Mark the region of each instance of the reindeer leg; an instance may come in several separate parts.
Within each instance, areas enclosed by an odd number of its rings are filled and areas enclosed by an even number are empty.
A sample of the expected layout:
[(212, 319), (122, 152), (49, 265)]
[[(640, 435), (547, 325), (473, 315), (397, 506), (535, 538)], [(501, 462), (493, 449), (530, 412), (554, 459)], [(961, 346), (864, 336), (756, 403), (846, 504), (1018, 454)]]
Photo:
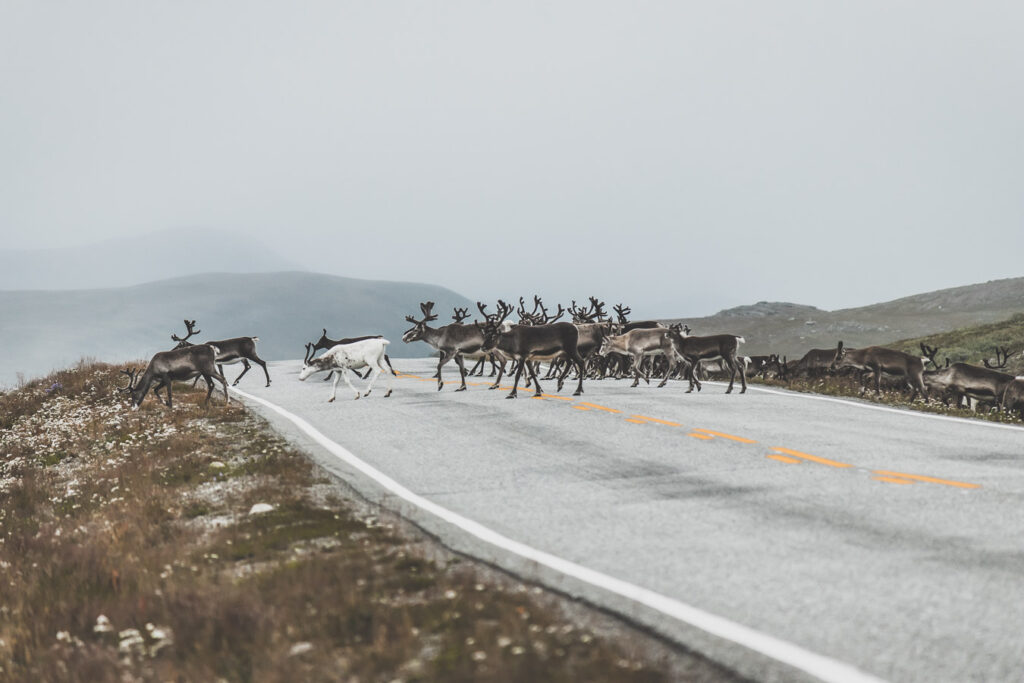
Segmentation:
[(365, 392), (363, 395), (364, 397), (369, 396), (372, 390), (374, 384), (381, 372), (381, 371), (376, 365), (370, 366), (367, 374), (372, 374), (372, 376)]
[[(343, 377), (348, 387), (355, 393), (354, 400), (358, 400), (360, 398), (360, 394), (359, 390), (355, 388), (351, 382), (345, 369), (340, 369), (337, 373)], [(359, 376), (357, 372), (355, 374)]]
[[(229, 405), (230, 401), (227, 382), (225, 377), (222, 373), (212, 375), (213, 379), (220, 382), (222, 385), (225, 397), (225, 405)], [(214, 386), (212, 381), (208, 380), (207, 380), (212, 388)]]
[(439, 360), (436, 376), (438, 382), (438, 386), (437, 390), (440, 391), (443, 386), (443, 381), (441, 371), (442, 367), (454, 357), (456, 353), (454, 350), (449, 350), (443, 352)]
[[(337, 388), (338, 383), (341, 378), (342, 372), (337, 370), (334, 374), (335, 375), (332, 386), (332, 392), (331, 396), (328, 400), (329, 403), (335, 401)], [(346, 376), (346, 382), (350, 384)]]
[(528, 369), (532, 376), (533, 383), (535, 388), (535, 392), (534, 396), (538, 397), (542, 395), (542, 391), (537, 378), (537, 374), (535, 369), (531, 365)]
[(517, 397), (517, 393), (520, 377), (522, 373), (525, 361), (520, 361), (516, 373), (514, 381), (514, 385), (512, 390), (506, 397), (506, 399), (513, 399)]
[(497, 377), (494, 383), (487, 388), (491, 390), (499, 388), (500, 382), (503, 376), (504, 376), (506, 363), (503, 361), (500, 366), (499, 373), (498, 371)]
[(269, 387), (271, 382), (268, 369), (266, 363), (261, 359), (255, 356), (252, 360), (261, 366), (265, 373), (266, 377), (266, 384), (265, 386)]
[[(384, 367), (384, 363), (378, 358), (376, 362), (378, 366), (385, 375), (387, 379), (387, 391), (384, 398), (390, 397), (392, 393), (393, 374), (387, 370), (389, 369)], [(384, 357), (385, 361), (387, 359), (386, 354)], [(390, 365), (389, 361), (388, 363), (389, 367)]]
[[(243, 367), (244, 369), (232, 384), (232, 386), (236, 386), (244, 375), (248, 372), (251, 367), (247, 359), (243, 358), (242, 361)], [(223, 370), (222, 366), (217, 367), (223, 376)]]
[(466, 379), (466, 370), (464, 364), (464, 360), (461, 354), (455, 354), (455, 361), (459, 368), (461, 377), (461, 386), (455, 391), (463, 391), (467, 390)]
[[(208, 407), (209, 403), (213, 390), (214, 386), (212, 378), (209, 374), (203, 373), (201, 376), (207, 384), (208, 388), (204, 403), (204, 408)], [(199, 377), (195, 378), (198, 382)]]
[(168, 378), (162, 378), (162, 382), (164, 382), (166, 386), (167, 390), (167, 407), (172, 408), (172, 393), (171, 380)]
[(640, 365), (642, 357), (638, 354), (634, 354), (632, 361), (632, 369), (634, 376), (634, 381), (630, 388), (634, 388), (639, 385), (640, 377)]
[[(585, 362), (578, 352), (579, 351), (574, 351), (574, 353), (570, 354), (571, 358), (578, 367), (579, 371), (578, 385), (576, 390), (573, 395), (576, 396), (582, 395), (583, 391), (583, 384), (584, 368)], [(565, 374), (567, 375), (569, 370), (571, 369), (571, 365), (567, 361)]]

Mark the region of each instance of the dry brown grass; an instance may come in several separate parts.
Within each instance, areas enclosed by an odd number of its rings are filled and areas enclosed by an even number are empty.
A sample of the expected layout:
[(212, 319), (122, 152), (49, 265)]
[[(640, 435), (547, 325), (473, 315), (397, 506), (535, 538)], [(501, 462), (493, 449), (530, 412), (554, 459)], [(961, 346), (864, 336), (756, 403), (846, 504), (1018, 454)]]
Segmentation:
[(851, 376), (827, 376), (815, 378), (800, 378), (787, 381), (781, 381), (774, 379), (748, 379), (748, 383), (766, 385), (794, 391), (841, 397), (858, 398), (877, 403), (937, 414), (1015, 424), (1020, 424), (1021, 420), (1016, 413), (1000, 412), (983, 407), (977, 411), (966, 408), (957, 408), (954, 400), (947, 403), (933, 396), (927, 403), (919, 396), (911, 403), (910, 392), (899, 387), (894, 383), (882, 382), (882, 392), (876, 396), (873, 381), (869, 381), (868, 390), (862, 393), (860, 381)]
[[(729, 674), (703, 661), (649, 648), (638, 638), (613, 644), (593, 634), (590, 623), (570, 620), (555, 598), (537, 595), (514, 580), (470, 565), (363, 513), (338, 497), (311, 464), (237, 404), (201, 407), (204, 392), (178, 387), (173, 411), (149, 398), (138, 412), (127, 411), (117, 367), (85, 364), (0, 395), (0, 680), (75, 681), (169, 680), (292, 681), (300, 680), (591, 681), (730, 680)], [(256, 501), (272, 504), (274, 511), (260, 515), (246, 514)]]

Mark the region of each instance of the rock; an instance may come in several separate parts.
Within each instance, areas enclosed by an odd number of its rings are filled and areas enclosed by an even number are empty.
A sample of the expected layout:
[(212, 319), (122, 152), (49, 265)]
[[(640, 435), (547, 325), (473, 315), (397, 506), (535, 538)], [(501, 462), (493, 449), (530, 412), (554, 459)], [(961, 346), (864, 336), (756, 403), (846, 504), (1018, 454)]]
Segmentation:
[(264, 503), (257, 503), (252, 506), (249, 511), (248, 515), (260, 514), (272, 511), (276, 508), (272, 505)]

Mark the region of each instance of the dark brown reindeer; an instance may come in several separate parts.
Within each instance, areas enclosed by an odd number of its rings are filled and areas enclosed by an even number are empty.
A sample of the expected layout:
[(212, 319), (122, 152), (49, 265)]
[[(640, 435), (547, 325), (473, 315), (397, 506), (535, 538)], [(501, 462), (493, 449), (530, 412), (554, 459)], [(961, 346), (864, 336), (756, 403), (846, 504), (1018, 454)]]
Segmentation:
[[(484, 351), (500, 350), (505, 356), (519, 362), (513, 388), (506, 398), (516, 398), (520, 378), (525, 368), (535, 388), (535, 396), (541, 396), (542, 392), (531, 361), (550, 360), (564, 355), (577, 367), (579, 375), (577, 390), (572, 394), (577, 396), (583, 393), (582, 383), (584, 374), (584, 364), (577, 348), (579, 333), (576, 326), (571, 323), (563, 322), (541, 325), (511, 325), (506, 332), (501, 325), (514, 308), (499, 300), (499, 313), (487, 317), (486, 322), (476, 324), (484, 338)], [(558, 391), (561, 390), (571, 366), (567, 365), (558, 379)], [(490, 388), (497, 388), (501, 378), (500, 373), (498, 379)]]
[(438, 392), (443, 388), (442, 369), (445, 364), (454, 358), (459, 368), (461, 377), (461, 386), (455, 391), (463, 391), (467, 390), (466, 373), (462, 354), (471, 354), (480, 351), (483, 345), (483, 335), (477, 326), (454, 323), (438, 328), (429, 327), (428, 323), (437, 320), (438, 316), (432, 313), (434, 302), (420, 303), (421, 311), (424, 317), (419, 320), (407, 315), (406, 321), (413, 323), (413, 327), (403, 334), (403, 342), (424, 341), (441, 353), (436, 376), (438, 381)]
[(745, 342), (744, 337), (728, 334), (701, 336), (689, 336), (679, 324), (668, 327), (676, 351), (689, 365), (687, 376), (689, 383), (688, 393), (692, 392), (695, 385), (699, 392), (702, 385), (695, 375), (699, 361), (722, 358), (730, 372), (730, 382), (726, 393), (732, 393), (736, 376), (738, 373), (742, 386), (740, 393), (745, 393), (747, 388), (746, 377), (743, 364), (739, 360), (737, 356), (738, 345)]
[(133, 409), (137, 409), (154, 382), (158, 382), (152, 390), (160, 401), (158, 390), (166, 387), (167, 391), (166, 405), (172, 408), (172, 382), (202, 377), (208, 385), (208, 389), (204, 405), (208, 405), (214, 386), (214, 379), (223, 385), (226, 403), (230, 403), (225, 377), (217, 370), (218, 349), (210, 344), (197, 344), (157, 353), (153, 356), (141, 377), (135, 383), (133, 375), (128, 373), (130, 381), (129, 391), (133, 405)]
[[(948, 357), (944, 368), (923, 372), (924, 383), (930, 392), (935, 392), (942, 397), (944, 403), (948, 403), (949, 398), (956, 398), (956, 408), (961, 408), (966, 397), (969, 408), (972, 399), (976, 402), (983, 402), (993, 406), (999, 405), (1008, 385), (1014, 380), (1013, 376), (988, 367), (981, 367), (963, 363), (950, 363)], [(938, 347), (930, 347), (922, 343), (921, 349), (936, 368), (940, 368), (934, 358), (938, 351)]]
[(1011, 413), (1017, 411), (1021, 420), (1024, 420), (1024, 378), (1018, 377), (1009, 382), (1004, 390), (1003, 394), (1000, 398), (999, 407), (1000, 411), (1006, 411)]
[(928, 393), (924, 383), (924, 363), (927, 359), (884, 347), (872, 346), (859, 349), (845, 349), (843, 342), (839, 340), (831, 368), (836, 371), (849, 367), (868, 372), (862, 373), (862, 394), (867, 390), (867, 379), (873, 374), (876, 394), (880, 396), (880, 384), (883, 373), (903, 378), (913, 391), (910, 401), (913, 401), (919, 392), (927, 403)]
[[(218, 348), (217, 363), (219, 371), (223, 376), (223, 366), (241, 362), (245, 368), (231, 385), (236, 386), (240, 380), (250, 369), (249, 361), (256, 363), (264, 370), (266, 378), (266, 386), (269, 387), (271, 382), (266, 364), (256, 353), (256, 343), (259, 337), (239, 337), (223, 340), (203, 342)], [(183, 338), (172, 333), (171, 338), (178, 343), (175, 349), (186, 348), (194, 345), (187, 340), (202, 331), (193, 329), (197, 321), (184, 320), (188, 334)]]
[[(831, 372), (836, 353), (836, 349), (810, 349), (803, 357), (798, 360), (792, 368), (787, 368), (787, 377), (798, 377), (805, 376), (809, 378), (822, 376)], [(849, 352), (854, 349), (848, 349)]]

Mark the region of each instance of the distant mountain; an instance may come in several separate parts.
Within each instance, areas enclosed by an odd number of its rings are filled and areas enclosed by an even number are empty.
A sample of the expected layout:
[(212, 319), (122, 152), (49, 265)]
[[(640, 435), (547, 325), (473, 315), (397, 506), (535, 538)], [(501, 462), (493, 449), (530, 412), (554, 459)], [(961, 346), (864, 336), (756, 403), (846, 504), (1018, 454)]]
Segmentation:
[(53, 290), (102, 288), (127, 286), (187, 275), (212, 272), (233, 272), (242, 273), (302, 270), (300, 266), (279, 257), (274, 251), (242, 234), (221, 230), (191, 228), (159, 231), (137, 236), (114, 239), (77, 247), (31, 250), (0, 249), (0, 290)]
[[(73, 291), (0, 291), (0, 350), (0, 386), (14, 384), (19, 371), (28, 378), (74, 363), (83, 357), (106, 361), (150, 358), (157, 351), (173, 348), (172, 333), (184, 335), (183, 318), (195, 319), (200, 333), (195, 340), (221, 339), (246, 335), (259, 336), (258, 352), (265, 360), (302, 358), (305, 342), (318, 339), (324, 327), (332, 338), (383, 333), (391, 342), (389, 356), (427, 356), (433, 351), (424, 343), (403, 344), (401, 334), (410, 326), (403, 318), (411, 314), (419, 315), (419, 302), (433, 300), (440, 325), (450, 321), (452, 306), (474, 306), (467, 298), (444, 288), (427, 284), (362, 280), (299, 272), (265, 274), (206, 274), (160, 281), (130, 287)], [(227, 370), (232, 377), (242, 368)]]
[(891, 343), (897, 340), (920, 337), (963, 327), (1001, 321), (1024, 311), (1024, 278), (1012, 278), (924, 293), (868, 306), (834, 311), (825, 311), (814, 307), (782, 302), (765, 302), (724, 310), (707, 317), (679, 319), (689, 325), (696, 334), (734, 333), (744, 336), (747, 341), (741, 348), (744, 353), (757, 354), (775, 352), (797, 358), (811, 348), (834, 347), (839, 339), (853, 347)]

